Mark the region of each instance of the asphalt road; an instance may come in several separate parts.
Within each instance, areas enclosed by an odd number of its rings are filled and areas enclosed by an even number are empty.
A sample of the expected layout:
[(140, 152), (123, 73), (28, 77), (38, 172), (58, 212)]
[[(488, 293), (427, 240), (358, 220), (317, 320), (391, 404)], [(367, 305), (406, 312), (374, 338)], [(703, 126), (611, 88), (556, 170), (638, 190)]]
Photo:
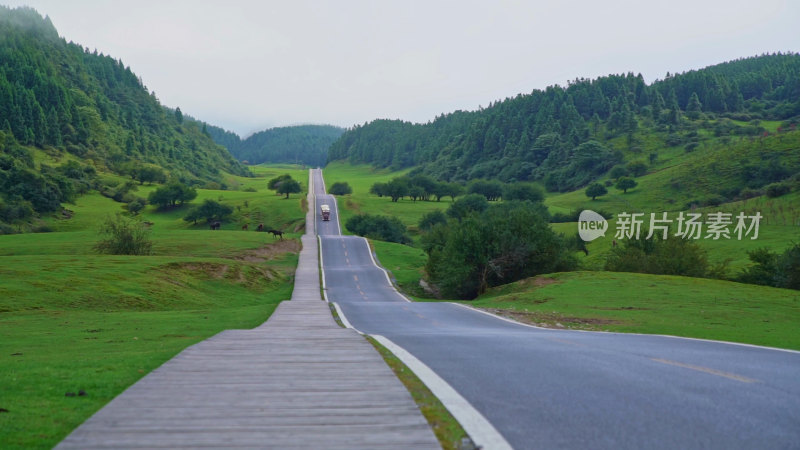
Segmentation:
[(317, 213), (317, 230), (320, 237), (327, 297), (341, 308), (350, 323), (362, 333), (384, 335), (425, 363), (483, 414), (514, 448), (671, 449), (717, 448), (722, 449), (800, 448), (800, 353), (726, 343), (658, 336), (542, 329), (517, 324), (450, 303), (410, 302), (391, 288), (384, 272), (374, 265), (365, 241), (360, 237), (342, 236), (336, 222), (336, 204), (325, 194), (320, 173), (315, 174), (317, 204), (328, 203), (332, 208), (331, 222), (323, 222)]

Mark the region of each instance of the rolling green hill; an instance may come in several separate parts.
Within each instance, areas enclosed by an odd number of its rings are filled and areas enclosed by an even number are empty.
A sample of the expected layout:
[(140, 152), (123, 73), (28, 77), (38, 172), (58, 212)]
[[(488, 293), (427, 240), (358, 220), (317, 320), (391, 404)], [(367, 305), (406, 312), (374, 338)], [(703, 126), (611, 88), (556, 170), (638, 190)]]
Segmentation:
[[(797, 126), (800, 115), (800, 55), (791, 53), (746, 58), (667, 77), (648, 85), (639, 74), (613, 75), (592, 80), (578, 79), (566, 87), (556, 86), (496, 102), (483, 110), (443, 114), (425, 125), (381, 119), (349, 130), (331, 146), (329, 161), (341, 160), (397, 169), (415, 166), (436, 179), (454, 181), (489, 178), (505, 181), (538, 181), (552, 192), (570, 192), (604, 177), (611, 169), (637, 161), (645, 174), (660, 170), (671, 164), (681, 164), (684, 170), (699, 162), (700, 166), (671, 177), (662, 186), (681, 193), (674, 201), (707, 200), (717, 196), (724, 201), (736, 198), (743, 188), (757, 189), (799, 172)], [(726, 167), (716, 176), (714, 162)], [(715, 179), (704, 184), (706, 176)], [(696, 159), (700, 150), (704, 158)]]
[(343, 133), (344, 129), (328, 125), (301, 125), (295, 126), (273, 128), (258, 132), (242, 140), (235, 134), (217, 127), (209, 126), (208, 129), (210, 134), (218, 144), (225, 146), (237, 159), (248, 164), (275, 163), (303, 164), (314, 167), (324, 166), (327, 160), (329, 147)]
[(7, 229), (2, 223), (23, 223), (35, 214), (55, 211), (62, 202), (68, 202), (91, 189), (101, 189), (96, 174), (106, 172), (127, 174), (142, 167), (157, 166), (170, 178), (189, 184), (220, 182), (225, 174), (248, 175), (248, 171), (223, 148), (214, 142), (199, 122), (184, 120), (182, 111), (165, 108), (134, 73), (120, 61), (61, 39), (50, 21), (29, 8), (12, 9), (0, 6), (0, 233)]

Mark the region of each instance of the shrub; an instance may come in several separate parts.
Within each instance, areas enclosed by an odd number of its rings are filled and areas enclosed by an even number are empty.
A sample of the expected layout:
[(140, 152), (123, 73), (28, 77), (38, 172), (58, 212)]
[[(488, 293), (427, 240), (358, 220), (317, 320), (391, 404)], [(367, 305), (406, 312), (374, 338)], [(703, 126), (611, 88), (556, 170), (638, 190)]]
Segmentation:
[(508, 283), (539, 274), (573, 269), (577, 263), (563, 239), (550, 228), (541, 203), (521, 202), (505, 202), (488, 207), (484, 212), (468, 216), (460, 221), (451, 221), (446, 225), (436, 225), (423, 241), (423, 245), (428, 255), (426, 270), (431, 280), (447, 298), (471, 299), (484, 292), (490, 287)]
[(352, 194), (352, 189), (350, 185), (346, 182), (336, 182), (331, 185), (329, 192), (332, 195), (337, 195), (339, 196)]
[(644, 175), (647, 171), (647, 166), (644, 162), (640, 161), (633, 161), (628, 163), (626, 167), (629, 173), (634, 177), (638, 177)]
[(114, 217), (109, 217), (101, 226), (99, 234), (106, 237), (95, 244), (94, 249), (99, 253), (119, 255), (148, 255), (152, 253), (152, 243), (149, 230), (139, 222), (128, 219), (119, 214)]
[(527, 183), (512, 183), (505, 186), (503, 190), (502, 198), (506, 201), (519, 200), (523, 201), (525, 200), (533, 202), (541, 202), (544, 198), (544, 193), (537, 186)]
[(674, 237), (663, 240), (655, 236), (650, 239), (644, 239), (646, 232), (644, 229), (639, 239), (628, 239), (612, 249), (606, 261), (605, 270), (620, 272), (627, 272), (704, 277), (709, 273), (709, 267), (706, 251), (694, 241)]
[(789, 184), (781, 182), (782, 183), (774, 183), (770, 184), (765, 187), (765, 192), (767, 197), (774, 198), (779, 197), (786, 194), (790, 192), (791, 189)]
[(778, 254), (764, 248), (748, 252), (748, 257), (755, 264), (743, 270), (737, 278), (738, 281), (748, 283), (800, 290), (800, 244), (795, 244), (782, 254)]
[(205, 199), (202, 204), (192, 209), (184, 218), (185, 221), (195, 223), (200, 219), (205, 219), (208, 223), (216, 220), (220, 221), (225, 219), (233, 213), (233, 208), (227, 205), (222, 204), (212, 199)]
[(748, 199), (760, 196), (764, 194), (763, 190), (747, 188), (743, 188), (739, 193), (739, 197), (742, 199)]
[(447, 215), (453, 218), (460, 220), (472, 213), (485, 211), (488, 207), (488, 201), (482, 194), (468, 194), (454, 201), (447, 210)]
[(411, 239), (406, 234), (406, 228), (400, 220), (395, 217), (366, 214), (351, 217), (345, 224), (347, 230), (358, 235), (374, 239), (405, 244), (411, 243)]
[(127, 209), (130, 213), (134, 215), (138, 215), (145, 207), (147, 203), (146, 199), (141, 197), (137, 197), (125, 205), (125, 209)]
[(424, 214), (420, 220), (419, 225), (419, 229), (424, 230), (430, 230), (434, 226), (438, 224), (447, 224), (447, 218), (445, 214), (440, 210), (435, 210), (428, 213)]

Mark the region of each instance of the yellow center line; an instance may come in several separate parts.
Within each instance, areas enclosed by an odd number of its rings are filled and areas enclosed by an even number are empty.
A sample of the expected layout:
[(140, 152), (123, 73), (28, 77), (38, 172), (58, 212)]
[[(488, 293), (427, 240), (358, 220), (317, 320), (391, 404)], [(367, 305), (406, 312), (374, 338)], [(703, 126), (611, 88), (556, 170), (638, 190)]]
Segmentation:
[(357, 275), (355, 275), (353, 276), (355, 281), (358, 282), (358, 278)]
[(675, 366), (681, 367), (706, 373), (719, 376), (746, 383), (758, 382), (759, 380), (754, 379), (735, 374), (717, 370), (705, 367), (692, 365), (658, 358), (650, 358), (654, 361)]

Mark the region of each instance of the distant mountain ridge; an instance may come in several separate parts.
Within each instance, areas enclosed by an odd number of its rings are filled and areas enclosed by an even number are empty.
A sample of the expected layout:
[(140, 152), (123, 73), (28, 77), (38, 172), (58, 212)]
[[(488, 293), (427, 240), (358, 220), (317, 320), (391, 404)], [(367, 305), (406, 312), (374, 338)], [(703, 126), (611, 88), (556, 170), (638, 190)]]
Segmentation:
[(345, 130), (339, 127), (328, 125), (301, 125), (294, 126), (271, 128), (254, 134), (243, 140), (236, 134), (218, 127), (212, 126), (207, 127), (210, 134), (217, 143), (224, 146), (239, 160), (249, 164), (272, 163), (297, 163), (312, 166), (324, 166), (328, 158), (328, 150), (331, 144), (339, 138)]
[(648, 85), (640, 74), (611, 75), (591, 80), (577, 78), (565, 87), (556, 85), (492, 103), (485, 109), (447, 113), (426, 124), (417, 124), (396, 120), (378, 120), (349, 129), (331, 147), (328, 161), (341, 160), (397, 169), (414, 166), (438, 179), (461, 181), (479, 178), (493, 178), (505, 181), (540, 181), (551, 191), (569, 191), (585, 186), (628, 158), (658, 158), (658, 149), (687, 145), (687, 151), (710, 139), (761, 135), (767, 131), (758, 121), (784, 121), (778, 128), (784, 132), (793, 132), (800, 117), (800, 55), (776, 53), (732, 61), (667, 77)]
[(38, 213), (56, 210), (61, 204), (90, 189), (99, 188), (97, 172), (109, 171), (126, 175), (144, 166), (159, 166), (169, 178), (191, 184), (223, 181), (223, 172), (246, 176), (251, 173), (222, 147), (216, 144), (198, 122), (183, 119), (181, 110), (165, 108), (134, 73), (120, 61), (60, 38), (51, 21), (29, 7), (12, 9), (0, 5), (0, 223), (18, 223)]

